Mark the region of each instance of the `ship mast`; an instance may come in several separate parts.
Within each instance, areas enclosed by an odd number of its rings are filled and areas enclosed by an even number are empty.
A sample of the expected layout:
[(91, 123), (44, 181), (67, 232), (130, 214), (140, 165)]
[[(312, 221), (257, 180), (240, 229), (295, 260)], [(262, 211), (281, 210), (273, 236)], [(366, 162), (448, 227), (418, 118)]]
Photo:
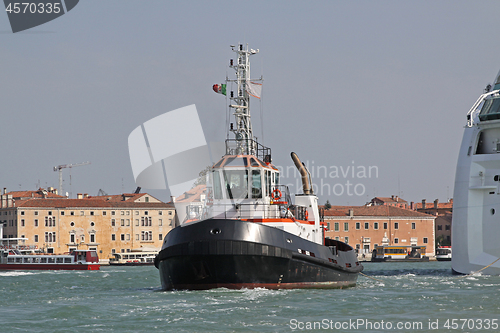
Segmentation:
[(245, 50), (243, 44), (238, 44), (237, 46), (231, 45), (232, 50), (237, 54), (237, 59), (235, 64), (231, 58), (230, 62), (230, 67), (234, 69), (236, 73), (236, 79), (231, 80), (226, 77), (226, 82), (234, 82), (237, 86), (236, 95), (232, 90), (230, 93), (231, 104), (228, 106), (234, 110), (233, 114), (235, 115), (236, 128), (231, 124), (230, 130), (234, 133), (237, 144), (235, 153), (239, 155), (243, 154), (248, 155), (256, 155), (256, 142), (254, 141), (250, 116), (250, 96), (247, 90), (247, 86), (250, 81), (250, 67), (249, 56), (258, 53), (259, 50), (248, 49), (248, 43)]

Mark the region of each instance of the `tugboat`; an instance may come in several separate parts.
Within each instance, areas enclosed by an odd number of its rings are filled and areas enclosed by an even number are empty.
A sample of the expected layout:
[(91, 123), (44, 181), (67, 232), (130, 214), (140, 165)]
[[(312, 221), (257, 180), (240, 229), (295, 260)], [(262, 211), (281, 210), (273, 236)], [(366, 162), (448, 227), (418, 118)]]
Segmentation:
[(454, 273), (465, 274), (481, 270), (482, 274), (500, 275), (500, 248), (497, 236), (500, 232), (499, 213), (500, 215), (500, 71), (494, 82), (494, 86), (488, 85), (468, 113), (457, 165), (454, 192), (454, 202), (452, 226), (452, 269)]
[[(249, 56), (258, 54), (258, 50), (248, 49), (248, 45), (239, 44), (230, 46), (237, 55), (237, 62), (230, 61), (230, 67), (236, 71), (236, 79), (230, 80), (226, 78), (226, 84), (214, 85), (214, 91), (225, 93), (231, 101), (230, 107), (234, 112), (236, 126), (229, 126), (236, 138), (226, 140), (226, 151), (224, 156), (206, 171), (206, 189), (201, 206), (198, 202), (196, 207), (186, 206), (186, 218), (165, 237), (162, 249), (155, 259), (155, 265), (159, 270), (162, 288), (166, 290), (203, 290), (222, 287), (233, 289), (261, 287), (271, 289), (309, 288), (339, 288), (355, 286), (359, 272), (363, 269), (353, 248), (345, 243), (324, 237), (324, 226), (318, 206), (318, 198), (312, 191), (310, 173), (294, 152), (290, 154), (301, 175), (303, 192), (295, 196), (295, 203), (292, 202), (288, 187), (279, 183), (280, 174), (278, 168), (272, 164), (271, 149), (258, 143), (252, 133), (250, 118), (250, 96), (259, 97), (260, 85), (250, 78)], [(236, 88), (235, 92), (226, 91), (228, 83)]]

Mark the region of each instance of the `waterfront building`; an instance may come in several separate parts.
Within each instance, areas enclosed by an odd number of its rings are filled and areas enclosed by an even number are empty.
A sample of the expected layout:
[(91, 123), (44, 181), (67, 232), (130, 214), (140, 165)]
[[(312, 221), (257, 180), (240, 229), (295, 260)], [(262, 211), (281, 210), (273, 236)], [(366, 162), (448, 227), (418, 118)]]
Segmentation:
[(5, 192), (0, 197), (1, 201), (0, 210), (0, 222), (4, 226), (3, 230), (4, 238), (11, 239), (22, 238), (25, 245), (35, 245), (38, 250), (48, 253), (62, 253), (77, 249), (97, 250), (101, 260), (105, 262), (116, 252), (129, 252), (133, 250), (160, 250), (163, 241), (163, 237), (174, 227), (175, 211), (173, 204), (163, 202), (146, 193), (140, 193), (98, 196), (89, 196), (85, 194), (78, 194), (76, 199), (69, 199), (43, 189), (35, 191), (27, 191)]
[(417, 203), (413, 206), (416, 211), (436, 216), (436, 240), (439, 245), (443, 245), (447, 246), (451, 245), (452, 214), (453, 212), (453, 199), (449, 199), (449, 202), (440, 203), (437, 198), (433, 203), (427, 203), (426, 199), (423, 199), (421, 203)]
[(347, 243), (357, 250), (359, 255), (369, 259), (374, 248), (378, 245), (396, 245), (407, 246), (411, 245), (426, 246), (426, 256), (434, 256), (435, 250), (435, 231), (434, 227), (436, 216), (426, 214), (389, 205), (374, 205), (370, 206), (332, 206), (332, 208), (324, 211), (324, 220), (327, 224), (327, 229), (324, 236), (339, 240)]

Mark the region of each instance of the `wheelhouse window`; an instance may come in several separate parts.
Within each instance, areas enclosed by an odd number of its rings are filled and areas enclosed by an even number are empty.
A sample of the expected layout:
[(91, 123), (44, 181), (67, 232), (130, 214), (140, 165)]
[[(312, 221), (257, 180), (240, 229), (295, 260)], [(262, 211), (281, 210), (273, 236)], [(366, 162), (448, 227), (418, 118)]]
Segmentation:
[(256, 169), (258, 170), (252, 170), (252, 198), (262, 198), (262, 186), (260, 170)]
[(248, 170), (224, 170), (224, 179), (228, 197), (230, 199), (244, 199), (248, 198)]
[(216, 170), (212, 172), (213, 178), (213, 191), (214, 199), (222, 199), (222, 193), (220, 177), (219, 170)]

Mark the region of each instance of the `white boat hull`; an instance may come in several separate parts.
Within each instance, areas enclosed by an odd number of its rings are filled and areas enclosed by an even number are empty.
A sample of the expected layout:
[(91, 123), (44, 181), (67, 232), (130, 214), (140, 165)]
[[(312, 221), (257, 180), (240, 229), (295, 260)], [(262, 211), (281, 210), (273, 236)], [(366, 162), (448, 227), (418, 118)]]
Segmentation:
[(459, 154), (455, 180), (452, 231), (452, 268), (455, 273), (468, 274), (481, 270), (481, 274), (500, 275), (500, 260), (495, 262), (500, 256), (500, 242), (498, 238), (500, 230), (500, 152), (496, 151), (498, 141), (500, 141), (500, 119), (486, 122), (481, 122), (465, 127), (464, 135)]

